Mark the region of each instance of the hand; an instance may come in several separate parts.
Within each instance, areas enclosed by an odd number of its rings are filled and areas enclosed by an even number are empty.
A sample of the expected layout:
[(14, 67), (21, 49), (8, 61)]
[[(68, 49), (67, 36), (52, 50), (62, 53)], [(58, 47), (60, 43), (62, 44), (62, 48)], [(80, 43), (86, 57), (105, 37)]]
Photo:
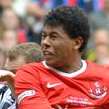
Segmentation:
[(14, 80), (15, 74), (14, 74), (11, 72), (7, 70), (0, 70), (0, 80), (1, 82), (5, 81), (11, 86), (14, 88)]
[(14, 80), (15, 74), (13, 72), (6, 70), (0, 70), (0, 82), (2, 82), (6, 81), (9, 86), (11, 89), (13, 93), (14, 94), (15, 94), (14, 87)]
[(10, 71), (6, 70), (0, 70), (0, 79), (2, 77), (9, 76), (13, 78), (15, 77), (15, 74)]

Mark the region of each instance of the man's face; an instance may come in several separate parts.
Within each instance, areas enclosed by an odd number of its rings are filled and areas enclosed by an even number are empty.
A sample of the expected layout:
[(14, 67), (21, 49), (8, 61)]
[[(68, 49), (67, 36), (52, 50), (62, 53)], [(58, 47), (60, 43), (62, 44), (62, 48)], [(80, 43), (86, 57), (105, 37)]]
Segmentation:
[(57, 27), (45, 26), (43, 29), (42, 34), (42, 38), (41, 45), (44, 57), (44, 58), (46, 61), (48, 65), (55, 67), (61, 67), (71, 63), (71, 62), (74, 57), (73, 56), (75, 55), (73, 55), (75, 52), (74, 45), (73, 47), (74, 40), (69, 38), (69, 36), (65, 32), (62, 27)]

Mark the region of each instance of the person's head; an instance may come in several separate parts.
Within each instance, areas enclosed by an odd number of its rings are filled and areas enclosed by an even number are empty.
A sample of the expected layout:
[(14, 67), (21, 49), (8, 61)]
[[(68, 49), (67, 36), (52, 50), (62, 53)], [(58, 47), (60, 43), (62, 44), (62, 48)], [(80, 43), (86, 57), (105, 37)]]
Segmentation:
[(15, 12), (12, 10), (12, 9), (8, 8), (4, 10), (1, 18), (2, 18), (2, 21), (7, 29), (17, 29), (19, 26), (19, 19)]
[(13, 0), (0, 0), (0, 5), (4, 8), (11, 8)]
[(16, 45), (17, 43), (17, 32), (15, 30), (7, 29), (3, 32), (3, 33), (1, 37), (1, 44), (3, 44), (4, 48), (8, 50), (9, 49), (10, 49)]
[(11, 71), (13, 71), (17, 69), (23, 65), (27, 63), (36, 62), (38, 62), (42, 60), (42, 53), (40, 47), (41, 46), (36, 43), (30, 42), (26, 42), (28, 43), (24, 43), (16, 45), (16, 46), (9, 50), (7, 56), (8, 56), (7, 60), (5, 64), (5, 68)]
[(96, 57), (99, 61), (100, 58), (100, 60), (104, 60), (102, 59), (108, 56), (109, 58), (109, 33), (107, 29), (99, 28), (101, 29), (96, 30), (93, 34), (95, 47)]
[(41, 47), (44, 55), (44, 59), (45, 59), (48, 65), (55, 67), (61, 67), (65, 65), (70, 64), (70, 65), (76, 61), (80, 59), (81, 55), (81, 53), (85, 48), (89, 38), (89, 28), (88, 19), (86, 15), (80, 8), (76, 7), (75, 7), (62, 6), (55, 9), (48, 13), (48, 14), (45, 18), (44, 26), (42, 32), (42, 36)]
[(108, 47), (109, 43), (109, 33), (107, 29), (104, 28), (100, 28), (96, 30), (96, 32), (95, 30), (93, 34), (95, 46), (102, 45), (107, 45)]

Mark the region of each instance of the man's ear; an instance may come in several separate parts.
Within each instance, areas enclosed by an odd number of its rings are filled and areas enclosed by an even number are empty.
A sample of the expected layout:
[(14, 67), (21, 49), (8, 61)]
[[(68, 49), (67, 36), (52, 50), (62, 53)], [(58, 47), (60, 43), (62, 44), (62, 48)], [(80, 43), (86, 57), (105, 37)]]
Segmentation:
[(74, 39), (74, 48), (75, 50), (79, 50), (80, 46), (81, 47), (83, 43), (83, 38), (80, 36)]

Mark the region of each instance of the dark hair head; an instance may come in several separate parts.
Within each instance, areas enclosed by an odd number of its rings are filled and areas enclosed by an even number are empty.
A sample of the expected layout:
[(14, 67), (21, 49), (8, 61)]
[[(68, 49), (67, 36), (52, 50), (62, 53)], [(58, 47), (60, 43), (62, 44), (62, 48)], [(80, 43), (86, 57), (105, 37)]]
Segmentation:
[(88, 41), (89, 37), (89, 32), (90, 34), (89, 29), (88, 18), (84, 12), (78, 7), (77, 7), (62, 6), (58, 7), (55, 9), (49, 12), (47, 16), (45, 18), (44, 26), (46, 25), (55, 27), (58, 26), (62, 26), (63, 30), (68, 34), (71, 39), (73, 38), (82, 37), (83, 39), (83, 43), (79, 50), (82, 51), (83, 51), (83, 50), (85, 47)]

